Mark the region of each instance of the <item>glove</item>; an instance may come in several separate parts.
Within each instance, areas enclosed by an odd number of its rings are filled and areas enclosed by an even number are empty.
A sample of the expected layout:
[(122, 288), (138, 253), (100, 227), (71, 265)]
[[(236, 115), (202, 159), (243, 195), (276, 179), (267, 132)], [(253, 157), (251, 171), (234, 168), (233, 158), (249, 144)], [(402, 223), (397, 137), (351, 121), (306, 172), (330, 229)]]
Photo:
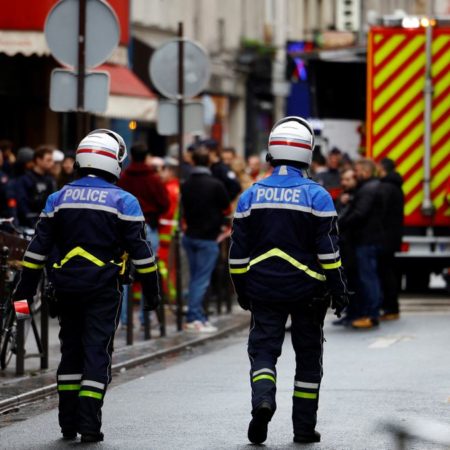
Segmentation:
[(249, 310), (250, 308), (250, 300), (244, 296), (238, 296), (237, 300), (238, 302), (238, 303), (243, 310)]
[(340, 318), (342, 313), (349, 304), (349, 298), (347, 293), (343, 294), (337, 295), (332, 294), (331, 297), (331, 307), (334, 311), (335, 315), (339, 318)]
[(143, 301), (143, 310), (145, 311), (149, 311), (156, 310), (160, 304), (161, 302), (161, 297), (159, 294), (147, 295), (146, 296), (144, 292)]

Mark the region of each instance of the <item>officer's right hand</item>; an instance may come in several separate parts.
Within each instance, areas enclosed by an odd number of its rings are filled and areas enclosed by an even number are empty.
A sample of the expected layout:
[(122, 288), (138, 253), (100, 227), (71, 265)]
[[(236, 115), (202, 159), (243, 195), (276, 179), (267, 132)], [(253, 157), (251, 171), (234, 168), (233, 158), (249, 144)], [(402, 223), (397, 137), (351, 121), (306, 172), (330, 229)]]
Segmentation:
[(160, 295), (156, 294), (150, 295), (145, 295), (145, 293), (144, 292), (143, 299), (143, 310), (146, 311), (152, 311), (157, 309), (161, 302), (161, 298)]
[(334, 311), (335, 315), (339, 318), (340, 318), (342, 313), (349, 304), (349, 298), (347, 293), (338, 295), (332, 293), (331, 298), (331, 307)]
[(238, 296), (238, 300), (237, 298), (238, 303), (243, 310), (249, 310), (250, 308), (250, 300), (244, 296)]

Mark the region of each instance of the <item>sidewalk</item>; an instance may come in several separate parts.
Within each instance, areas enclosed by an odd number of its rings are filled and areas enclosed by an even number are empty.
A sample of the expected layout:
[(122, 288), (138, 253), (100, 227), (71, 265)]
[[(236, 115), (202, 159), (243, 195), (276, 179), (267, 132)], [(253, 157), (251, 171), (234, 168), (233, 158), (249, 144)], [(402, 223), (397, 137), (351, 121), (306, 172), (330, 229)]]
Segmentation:
[[(155, 358), (183, 350), (187, 347), (199, 345), (207, 341), (221, 337), (247, 327), (250, 319), (248, 314), (241, 312), (228, 315), (215, 316), (211, 321), (218, 327), (218, 331), (214, 333), (204, 334), (181, 332), (176, 331), (175, 323), (168, 310), (167, 315), (167, 337), (159, 338), (159, 328), (157, 322), (152, 322), (152, 340), (143, 341), (144, 333), (139, 324), (137, 313), (135, 310), (134, 345), (126, 346), (126, 328), (120, 326), (116, 334), (112, 368), (113, 373), (143, 364)], [(51, 319), (49, 333), (49, 369), (43, 372), (39, 368), (40, 361), (38, 358), (26, 359), (25, 364), (26, 375), (21, 377), (15, 377), (15, 359), (11, 361), (10, 366), (4, 371), (0, 371), (0, 414), (17, 407), (26, 402), (32, 401), (56, 393), (56, 369), (59, 362), (60, 355), (58, 335), (59, 327), (57, 319)], [(37, 353), (30, 333), (26, 347), (27, 353)]]

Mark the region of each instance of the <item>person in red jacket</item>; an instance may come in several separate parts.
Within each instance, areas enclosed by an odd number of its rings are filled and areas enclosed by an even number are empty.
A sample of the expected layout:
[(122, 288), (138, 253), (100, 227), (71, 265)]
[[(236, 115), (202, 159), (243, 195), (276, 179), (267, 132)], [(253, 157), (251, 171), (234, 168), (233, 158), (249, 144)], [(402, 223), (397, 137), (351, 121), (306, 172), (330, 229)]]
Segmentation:
[(178, 217), (179, 206), (178, 208), (180, 186), (177, 174), (178, 160), (167, 156), (164, 160), (164, 166), (161, 173), (161, 177), (164, 183), (168, 193), (170, 202), (170, 208), (166, 213), (160, 216), (159, 225), (159, 236), (160, 244), (158, 254), (158, 264), (161, 276), (163, 290), (170, 302), (175, 302), (176, 298), (176, 273), (174, 265), (172, 262), (172, 243), (178, 224)]
[(169, 209), (170, 203), (167, 191), (162, 181), (151, 166), (145, 163), (149, 153), (146, 144), (138, 143), (131, 146), (131, 156), (132, 162), (123, 173), (118, 183), (120, 187), (136, 196), (143, 211), (149, 234), (151, 243), (154, 251), (157, 252), (159, 244), (158, 233), (158, 227), (159, 217)]
[[(150, 154), (146, 145), (142, 143), (136, 143), (131, 148), (131, 162), (122, 174), (117, 184), (121, 188), (133, 194), (138, 200), (141, 208), (143, 212), (146, 224), (146, 235), (154, 253), (158, 254), (159, 241), (158, 230), (158, 224), (160, 216), (168, 211), (170, 203), (167, 191), (161, 179), (155, 171), (147, 162)], [(126, 306), (126, 302), (123, 302), (121, 318), (122, 325), (127, 323)], [(144, 321), (144, 316), (141, 309), (140, 321), (143, 326)], [(124, 298), (127, 298), (127, 291), (124, 291)]]

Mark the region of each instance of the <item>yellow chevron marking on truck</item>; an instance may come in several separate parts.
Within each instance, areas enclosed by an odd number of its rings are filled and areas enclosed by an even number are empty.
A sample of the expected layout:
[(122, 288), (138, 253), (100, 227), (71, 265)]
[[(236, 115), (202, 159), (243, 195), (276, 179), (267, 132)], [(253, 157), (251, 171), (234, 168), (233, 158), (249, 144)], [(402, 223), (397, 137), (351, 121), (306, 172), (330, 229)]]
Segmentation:
[(396, 127), (393, 127), (385, 133), (383, 134), (381, 138), (377, 140), (373, 148), (374, 156), (376, 156), (382, 152), (389, 144), (391, 142), (399, 135), (401, 131), (419, 116), (423, 115), (424, 107), (423, 102), (418, 102), (401, 117), (401, 119), (396, 122)]
[(433, 191), (440, 187), (449, 177), (448, 171), (444, 169), (440, 171), (432, 177), (431, 183), (431, 187), (432, 191)]
[(374, 86), (376, 90), (398, 69), (406, 63), (411, 63), (408, 60), (415, 51), (419, 48), (424, 45), (425, 41), (425, 36), (417, 36), (409, 42), (405, 47), (402, 47), (401, 51), (395, 56), (389, 64), (384, 67), (381, 71), (376, 74), (374, 81)]
[[(431, 72), (433, 77), (436, 77), (443, 69), (448, 63), (448, 54), (444, 54), (444, 56), (441, 56), (438, 60), (433, 62)], [(432, 54), (434, 55), (445, 45), (450, 41), (450, 38), (447, 36), (440, 36), (434, 43), (432, 49)]]
[(433, 152), (433, 154), (431, 160), (431, 167), (434, 168), (449, 154), (450, 148), (444, 144), (437, 151)]
[(375, 121), (374, 128), (374, 132), (378, 133), (397, 116), (408, 104), (411, 100), (423, 91), (424, 84), (422, 79), (419, 79), (400, 96), (392, 106), (388, 109)]
[(422, 203), (423, 199), (423, 191), (421, 190), (411, 199), (409, 200), (405, 206), (405, 215), (409, 215), (415, 211)]
[(404, 182), (403, 186), (403, 190), (405, 194), (405, 195), (412, 191), (416, 186), (418, 184), (422, 182), (424, 177), (424, 174), (423, 167), (420, 168)]
[(450, 73), (448, 73), (448, 74), (441, 78), (433, 87), (433, 94), (434, 98), (436, 98), (444, 92), (450, 85)]
[(409, 171), (416, 163), (422, 159), (423, 159), (424, 153), (424, 148), (423, 144), (421, 145), (420, 145), (399, 165), (398, 168), (399, 173), (403, 175)]
[[(438, 128), (433, 130), (432, 138), (431, 140), (433, 146), (435, 144), (450, 131), (450, 120), (448, 119), (442, 122), (442, 123)], [(448, 95), (446, 99), (448, 103), (446, 104), (449, 105), (450, 103), (450, 94)], [(441, 110), (441, 117), (444, 113), (448, 114), (448, 105), (447, 107), (447, 111), (442, 111), (442, 107)], [(442, 104), (445, 104), (445, 101), (443, 101)], [(440, 117), (439, 115), (438, 118)]]
[(400, 35), (389, 37), (387, 42), (379, 49), (375, 55), (374, 62), (377, 67), (387, 57), (405, 40), (406, 36)]
[(390, 152), (389, 157), (395, 160), (399, 157), (412, 146), (414, 142), (423, 136), (424, 126), (423, 122), (420, 122), (396, 147)]
[(437, 54), (450, 40), (450, 37), (447, 35), (441, 35), (439, 36), (433, 40), (432, 45), (432, 54), (433, 56)]
[[(420, 70), (424, 68), (426, 63), (426, 59), (425, 55), (422, 55), (406, 66), (399, 76), (394, 80), (381, 92), (377, 96), (374, 101), (374, 110), (377, 111), (389, 100), (394, 97), (395, 97), (400, 88), (415, 74)], [(424, 80), (421, 76), (416, 83), (421, 83), (421, 88), (423, 89)]]

